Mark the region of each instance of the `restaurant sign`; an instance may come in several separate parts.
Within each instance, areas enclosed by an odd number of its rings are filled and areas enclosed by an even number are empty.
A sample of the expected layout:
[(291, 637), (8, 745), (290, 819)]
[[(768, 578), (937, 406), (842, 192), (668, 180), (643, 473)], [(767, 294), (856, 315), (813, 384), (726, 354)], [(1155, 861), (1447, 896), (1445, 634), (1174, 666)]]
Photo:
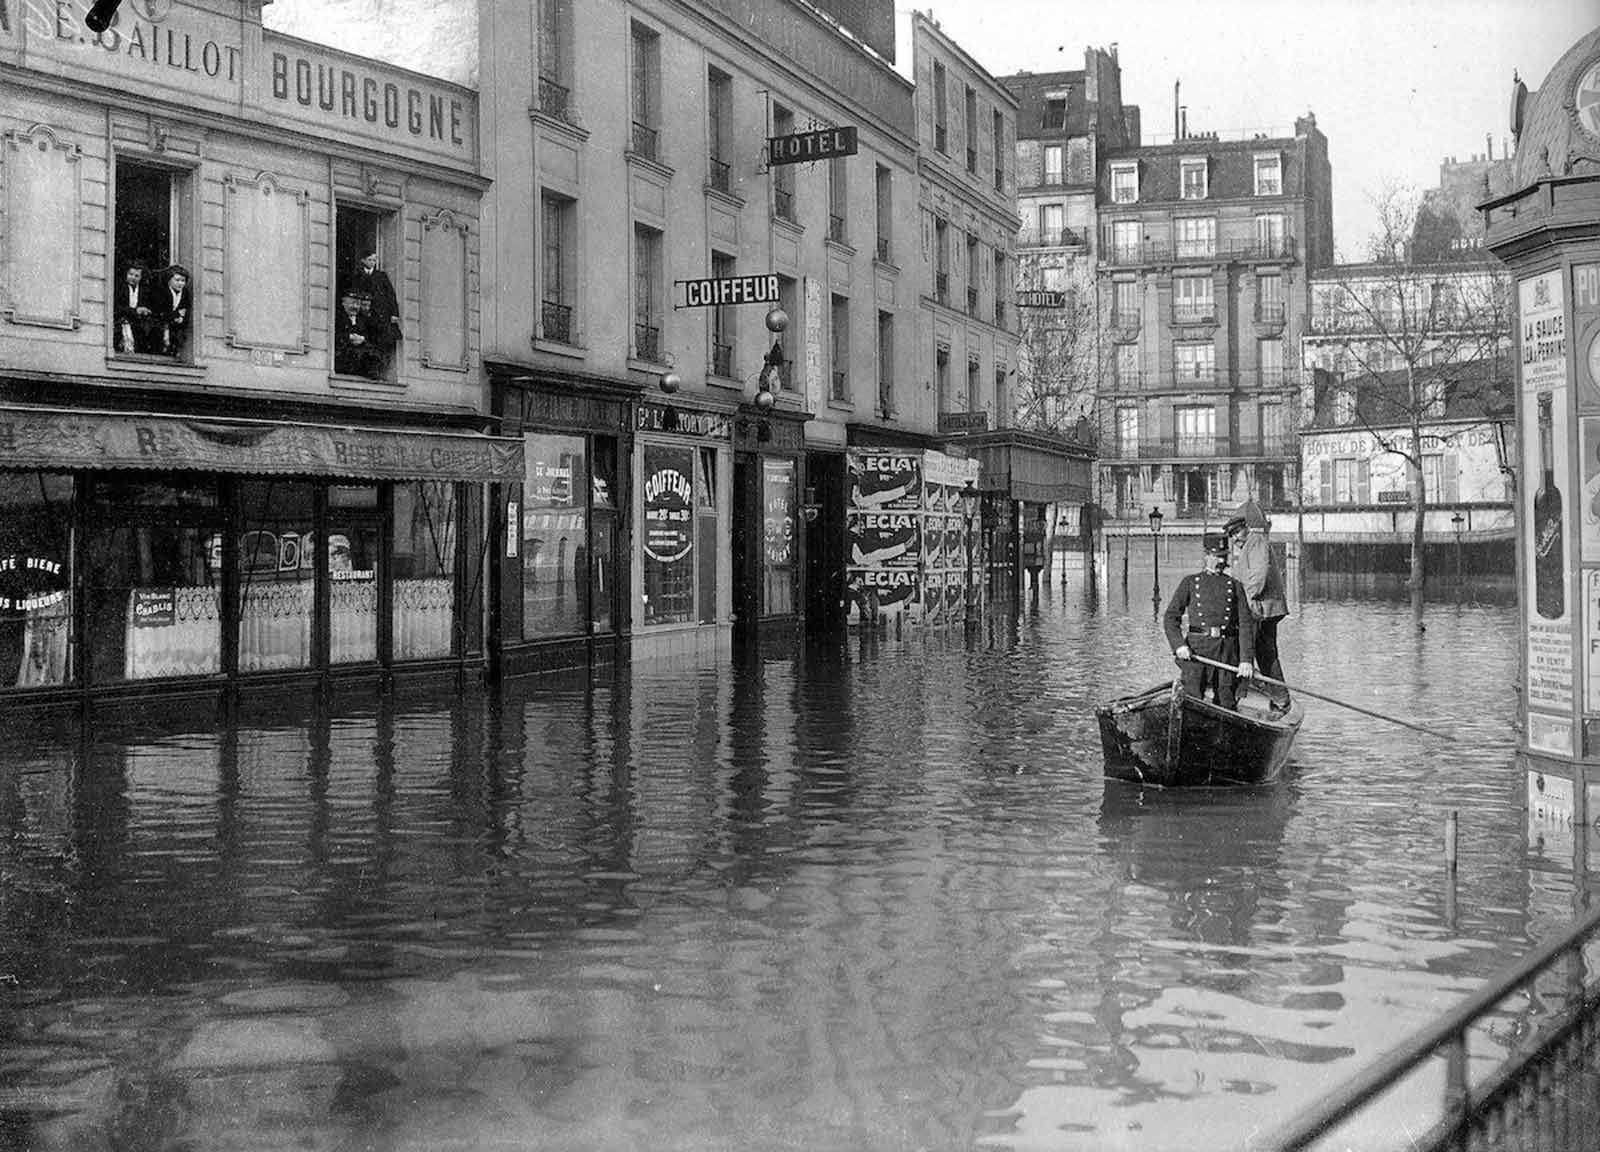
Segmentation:
[(68, 582), (66, 571), (61, 561), (46, 556), (27, 554), (0, 555), (0, 612), (29, 612), (51, 607), (66, 598)]

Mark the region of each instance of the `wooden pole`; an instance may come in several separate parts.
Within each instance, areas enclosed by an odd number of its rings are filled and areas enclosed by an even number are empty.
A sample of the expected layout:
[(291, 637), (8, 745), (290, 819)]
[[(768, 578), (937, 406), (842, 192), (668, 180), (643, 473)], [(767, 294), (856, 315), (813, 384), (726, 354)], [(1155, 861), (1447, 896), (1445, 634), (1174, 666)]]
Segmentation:
[[(1442, 739), (1454, 742), (1459, 741), (1456, 736), (1435, 730), (1372, 710), (1361, 707), (1305, 688), (1299, 685), (1291, 686), (1282, 681), (1257, 673), (1252, 679), (1268, 684), (1278, 685), (1299, 693), (1369, 716), (1412, 729)], [(1235, 671), (1237, 667), (1191, 653), (1190, 659), (1226, 671)]]

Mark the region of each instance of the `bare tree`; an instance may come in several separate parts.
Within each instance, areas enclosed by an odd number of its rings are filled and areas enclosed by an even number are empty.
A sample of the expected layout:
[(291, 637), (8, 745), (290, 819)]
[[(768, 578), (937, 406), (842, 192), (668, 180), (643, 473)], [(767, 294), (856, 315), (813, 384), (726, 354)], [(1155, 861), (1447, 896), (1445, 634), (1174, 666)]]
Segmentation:
[(1064, 436), (1072, 434), (1081, 418), (1093, 423), (1096, 393), (1101, 377), (1102, 345), (1094, 277), (1084, 262), (1064, 258), (1052, 268), (1036, 262), (1023, 267), (1018, 291), (1019, 341), (1015, 424), (1020, 428)]
[(1424, 425), (1450, 414), (1493, 412), (1501, 402), (1510, 370), (1511, 315), (1508, 277), (1487, 260), (1414, 264), (1410, 258), (1422, 201), (1406, 190), (1391, 186), (1375, 199), (1380, 225), (1369, 241), (1369, 262), (1329, 278), (1319, 292), (1315, 322), (1321, 330), (1337, 334), (1335, 341), (1322, 343), (1324, 354), (1331, 353), (1335, 395), (1332, 400), (1341, 417), (1370, 432), (1382, 450), (1405, 460), (1414, 517), (1411, 538), (1409, 584), (1419, 610), (1426, 578), (1423, 544), (1428, 497), (1423, 466)]

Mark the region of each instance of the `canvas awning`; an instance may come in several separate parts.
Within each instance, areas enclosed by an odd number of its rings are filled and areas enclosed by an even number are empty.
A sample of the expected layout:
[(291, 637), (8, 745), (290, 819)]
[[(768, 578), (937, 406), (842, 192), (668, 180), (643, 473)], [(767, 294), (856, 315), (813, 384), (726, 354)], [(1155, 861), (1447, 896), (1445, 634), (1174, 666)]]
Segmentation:
[(108, 411), (0, 406), (0, 467), (52, 470), (121, 469), (210, 471), (267, 475), (314, 475), (377, 479), (520, 482), (523, 478), (522, 440), (460, 432), (429, 432), (259, 420), (222, 420)]

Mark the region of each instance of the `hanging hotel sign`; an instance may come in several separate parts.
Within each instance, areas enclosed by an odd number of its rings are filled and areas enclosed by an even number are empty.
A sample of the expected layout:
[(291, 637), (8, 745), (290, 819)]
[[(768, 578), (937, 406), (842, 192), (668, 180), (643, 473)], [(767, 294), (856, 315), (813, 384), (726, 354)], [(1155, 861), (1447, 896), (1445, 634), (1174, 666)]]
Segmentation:
[(767, 138), (768, 167), (809, 162), (856, 154), (858, 147), (857, 129), (853, 126), (842, 126)]
[(1058, 290), (1026, 289), (1016, 291), (1016, 307), (1024, 308), (1063, 309), (1067, 302), (1067, 292)]
[(779, 277), (775, 274), (759, 274), (744, 276), (679, 280), (674, 283), (682, 290), (682, 302), (675, 307), (702, 307), (752, 303), (775, 304), (779, 303)]

